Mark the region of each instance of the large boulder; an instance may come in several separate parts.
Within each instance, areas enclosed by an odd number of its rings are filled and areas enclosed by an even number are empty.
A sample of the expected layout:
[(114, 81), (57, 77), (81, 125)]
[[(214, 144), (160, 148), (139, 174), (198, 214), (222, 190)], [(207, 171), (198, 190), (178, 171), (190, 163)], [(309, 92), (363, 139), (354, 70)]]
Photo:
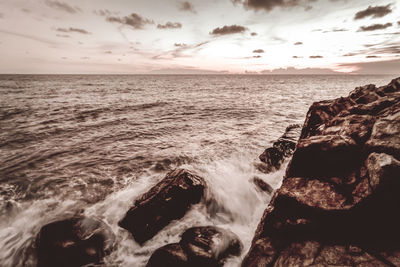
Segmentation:
[(167, 174), (166, 177), (135, 201), (134, 206), (130, 208), (123, 219), (119, 223), (120, 226), (128, 230), (137, 242), (141, 244), (150, 239), (173, 220), (182, 218), (189, 209), (191, 205), (199, 202), (203, 196), (206, 185), (204, 179), (198, 176), (193, 173), (183, 169), (177, 169)]
[(110, 228), (104, 223), (98, 220), (84, 217), (74, 217), (64, 220), (53, 222), (42, 227), (37, 237), (35, 246), (37, 251), (38, 267), (50, 267), (59, 266), (72, 267), (100, 263), (105, 255), (111, 252), (115, 241), (115, 237)]
[(286, 158), (292, 155), (295, 149), (297, 141), (300, 135), (301, 125), (293, 124), (294, 125), (289, 125), (286, 129), (284, 134), (280, 138), (274, 142), (272, 147), (267, 148), (258, 158), (266, 165), (259, 167), (265, 171), (263, 172), (270, 172), (279, 169)]
[(389, 85), (377, 88), (371, 85), (356, 88), (348, 97), (314, 103), (308, 111), (301, 135), (283, 181), (281, 188), (276, 191), (258, 226), (250, 249), (241, 266), (400, 266), (400, 193), (400, 78), (392, 81)]
[(227, 258), (233, 256), (237, 256), (241, 253), (243, 246), (239, 238), (233, 232), (214, 226), (206, 226), (202, 227), (195, 227), (187, 229), (182, 235), (180, 243), (169, 244), (158, 249), (153, 253), (148, 262), (147, 267), (201, 267), (205, 266), (216, 267), (222, 267)]

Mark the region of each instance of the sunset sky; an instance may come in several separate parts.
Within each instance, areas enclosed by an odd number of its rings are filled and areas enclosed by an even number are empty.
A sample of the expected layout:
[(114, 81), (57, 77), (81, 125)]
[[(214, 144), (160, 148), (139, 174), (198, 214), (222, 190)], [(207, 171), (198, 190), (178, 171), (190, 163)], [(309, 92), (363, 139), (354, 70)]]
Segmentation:
[(164, 0), (0, 0), (0, 73), (219, 73), (326, 73), (343, 72), (377, 74), (400, 74), (400, 1), (334, 0), (192, 0), (188, 1)]

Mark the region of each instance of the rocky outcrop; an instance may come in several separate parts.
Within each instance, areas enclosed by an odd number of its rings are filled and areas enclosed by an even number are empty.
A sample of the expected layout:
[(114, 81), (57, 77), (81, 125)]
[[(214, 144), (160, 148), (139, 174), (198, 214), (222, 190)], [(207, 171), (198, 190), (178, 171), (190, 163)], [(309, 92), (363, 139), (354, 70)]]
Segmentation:
[(278, 140), (274, 142), (272, 147), (267, 148), (259, 157), (259, 158), (265, 165), (259, 167), (267, 173), (279, 169), (286, 158), (292, 155), (294, 150), (296, 146), (296, 143), (300, 135), (301, 125), (295, 124), (287, 126), (285, 132)]
[(228, 230), (212, 226), (208, 226), (204, 227), (194, 227), (187, 230), (182, 234), (181, 240), (179, 243), (169, 244), (156, 250), (150, 258), (146, 267), (204, 267), (202, 266), (218, 267), (222, 266), (228, 257), (240, 255), (243, 248), (242, 244), (238, 237), (235, 234)]
[(37, 267), (52, 267), (56, 266), (65, 267), (83, 266), (83, 265), (100, 263), (105, 255), (111, 252), (115, 239), (114, 235), (109, 227), (100, 221), (84, 217), (75, 217), (69, 219), (53, 222), (42, 227), (37, 237), (35, 246), (38, 260)]
[(135, 202), (133, 207), (129, 209), (125, 216), (118, 224), (129, 231), (137, 242), (141, 244), (150, 239), (173, 220), (182, 218), (188, 210), (192, 204), (198, 203), (202, 198), (206, 185), (204, 179), (184, 169), (177, 169), (167, 174), (166, 177), (148, 191), (137, 200)]
[(274, 195), (272, 200), (265, 212), (257, 229), (250, 249), (241, 266), (400, 266), (400, 181), (400, 78), (392, 81), (389, 85), (377, 88), (373, 84), (357, 88), (347, 97), (314, 103), (309, 110), (298, 142), (281, 187)]

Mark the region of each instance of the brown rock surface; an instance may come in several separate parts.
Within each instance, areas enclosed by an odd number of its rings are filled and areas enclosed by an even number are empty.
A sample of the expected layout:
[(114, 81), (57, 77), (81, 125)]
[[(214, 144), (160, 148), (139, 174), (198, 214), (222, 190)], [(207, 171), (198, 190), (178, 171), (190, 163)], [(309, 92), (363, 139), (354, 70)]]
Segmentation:
[(120, 226), (130, 231), (135, 240), (141, 244), (150, 239), (173, 220), (183, 217), (192, 204), (198, 203), (202, 198), (206, 185), (204, 179), (184, 169), (177, 169), (168, 173), (166, 177), (135, 201), (134, 206), (130, 208), (123, 219), (119, 223)]
[(314, 103), (308, 111), (301, 135), (281, 187), (275, 194), (270, 204), (266, 210), (257, 229), (250, 249), (241, 266), (400, 266), (400, 94), (400, 78), (396, 78), (389, 85), (377, 88), (373, 85), (359, 87), (350, 93), (348, 97)]

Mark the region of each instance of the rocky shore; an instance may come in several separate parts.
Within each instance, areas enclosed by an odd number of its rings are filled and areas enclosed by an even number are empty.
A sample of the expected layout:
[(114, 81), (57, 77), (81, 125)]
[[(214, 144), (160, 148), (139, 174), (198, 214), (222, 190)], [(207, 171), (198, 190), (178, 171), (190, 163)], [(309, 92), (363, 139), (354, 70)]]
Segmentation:
[(346, 97), (333, 100), (314, 103), (309, 110), (298, 142), (281, 187), (276, 191), (257, 228), (251, 247), (242, 264), (243, 267), (248, 266), (400, 266), (400, 196), (398, 192), (400, 187), (400, 77), (386, 86), (377, 88), (373, 84), (357, 88)]
[[(400, 266), (400, 216), (398, 212), (400, 207), (400, 128), (400, 77), (387, 85), (379, 88), (371, 85), (356, 88), (348, 97), (314, 103), (309, 109), (303, 127), (294, 124), (287, 128), (285, 134), (264, 151), (260, 156), (259, 170), (268, 173), (281, 168), (283, 162), (292, 156), (281, 187), (276, 191), (257, 228), (250, 248), (242, 263), (242, 267), (255, 266)], [(204, 204), (203, 197), (208, 187), (206, 180), (197, 174), (184, 169), (177, 169), (170, 172), (157, 184), (137, 199), (119, 222), (119, 226), (129, 231), (133, 239), (141, 245), (153, 237), (174, 220), (180, 220), (195, 203)], [(80, 216), (44, 225), (36, 237), (35, 246), (38, 266), (80, 266), (90, 264), (102, 264), (104, 256), (108, 255), (115, 247), (115, 237), (109, 226), (99, 220)], [(228, 258), (242, 254), (243, 245), (238, 236), (229, 230), (210, 225), (200, 225), (184, 230), (180, 242), (165, 245), (155, 251), (147, 262), (147, 267), (190, 266), (223, 266)], [(272, 187), (259, 178), (254, 176), (253, 182), (261, 191), (272, 193)]]

